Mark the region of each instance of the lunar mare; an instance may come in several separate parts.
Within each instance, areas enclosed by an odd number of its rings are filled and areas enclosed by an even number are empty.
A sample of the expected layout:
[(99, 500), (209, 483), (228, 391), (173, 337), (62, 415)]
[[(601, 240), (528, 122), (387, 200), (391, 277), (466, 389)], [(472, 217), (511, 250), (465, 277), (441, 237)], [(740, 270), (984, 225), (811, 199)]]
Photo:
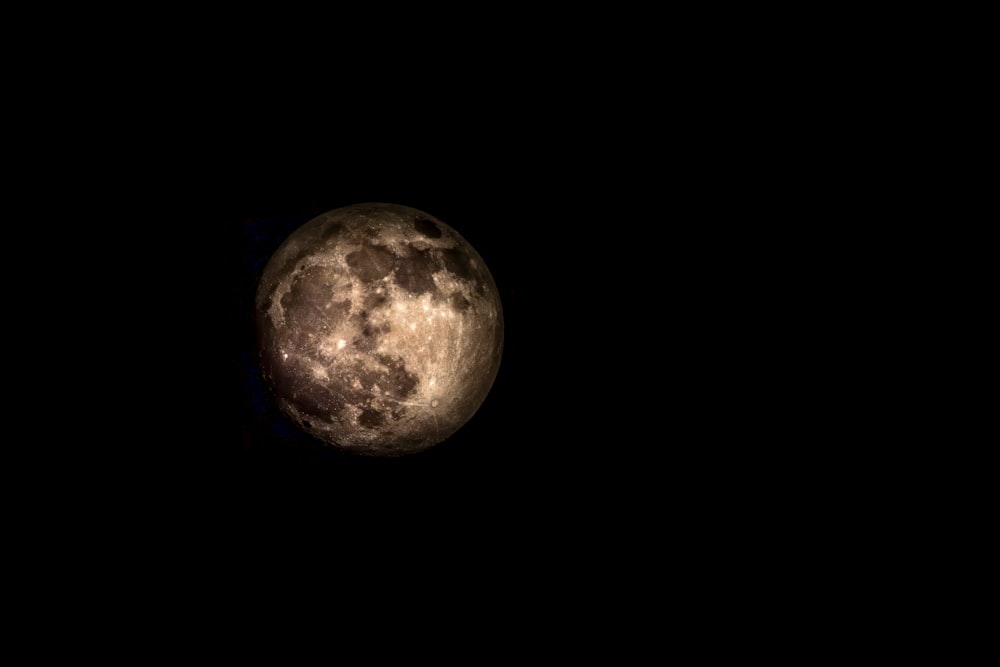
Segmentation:
[(367, 203), (339, 208), (315, 217), (292, 233), (274, 253), (263, 270), (256, 297), (256, 317), (262, 373), (281, 410), (310, 434), (343, 450), (370, 456), (397, 456), (427, 449), (452, 435), (474, 415), (489, 393), (499, 369), (503, 345), (503, 315), (498, 290), (482, 257), (457, 231), (430, 214), (397, 204)]

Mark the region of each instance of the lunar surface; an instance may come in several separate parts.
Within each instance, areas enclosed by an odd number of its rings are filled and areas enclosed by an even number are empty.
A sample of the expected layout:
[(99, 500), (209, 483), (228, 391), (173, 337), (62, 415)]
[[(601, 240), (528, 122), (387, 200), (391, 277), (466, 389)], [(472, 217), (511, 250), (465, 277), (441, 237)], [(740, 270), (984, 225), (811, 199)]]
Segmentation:
[(459, 233), (432, 215), (405, 206), (383, 203), (364, 203), (336, 209), (314, 218), (293, 232), (271, 257), (262, 274), (255, 299), (261, 370), (282, 411), (311, 435), (346, 451), (369, 456), (397, 456), (422, 451), (450, 437), (474, 415), (489, 393), (499, 369), (503, 345), (503, 316), (497, 287), (481, 256)]

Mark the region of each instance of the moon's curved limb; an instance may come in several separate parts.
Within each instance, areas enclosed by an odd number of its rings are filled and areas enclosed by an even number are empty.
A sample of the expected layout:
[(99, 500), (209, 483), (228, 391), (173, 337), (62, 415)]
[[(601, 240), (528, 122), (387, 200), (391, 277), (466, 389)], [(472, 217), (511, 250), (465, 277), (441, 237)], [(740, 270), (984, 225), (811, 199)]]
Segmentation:
[(310, 434), (345, 450), (374, 456), (394, 456), (421, 451), (449, 437), (470, 419), (488, 395), (498, 371), (503, 347), (503, 314), (497, 288), (482, 258), (459, 233), (435, 217), (411, 207), (381, 203), (368, 203), (340, 208), (315, 217), (290, 235), (269, 260), (258, 286), (256, 309), (262, 371), (282, 410)]

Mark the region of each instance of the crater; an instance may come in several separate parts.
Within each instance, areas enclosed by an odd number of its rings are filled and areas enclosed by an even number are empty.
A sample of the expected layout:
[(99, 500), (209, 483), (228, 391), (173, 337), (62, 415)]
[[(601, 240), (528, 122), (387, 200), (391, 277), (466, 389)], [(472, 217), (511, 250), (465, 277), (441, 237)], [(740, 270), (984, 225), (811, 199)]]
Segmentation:
[(368, 409), (363, 409), (358, 419), (359, 424), (363, 427), (368, 428), (376, 428), (384, 424), (384, 418), (382, 414), (374, 410)]
[(367, 389), (377, 384), (391, 397), (400, 400), (410, 397), (415, 391), (418, 384), (418, 377), (406, 370), (404, 361), (400, 358), (395, 358), (384, 355), (378, 355), (377, 359), (383, 367), (375, 371), (366, 370), (359, 373), (363, 386)]
[(342, 231), (343, 227), (342, 223), (337, 222), (329, 224), (323, 231), (322, 233), (322, 237), (325, 241), (337, 235)]
[[(308, 258), (312, 251), (310, 248), (303, 248), (286, 259), (275, 273), (278, 278), (292, 274), (299, 263), (302, 262)], [(274, 288), (278, 288), (276, 284)]]
[(379, 246), (367, 245), (356, 251), (349, 253), (346, 257), (348, 265), (360, 279), (366, 282), (373, 282), (385, 277), (392, 271), (395, 261), (395, 255), (385, 247)]
[(377, 309), (385, 305), (388, 301), (388, 297), (384, 294), (373, 293), (369, 293), (364, 297), (363, 306), (365, 309), (372, 310)]
[(468, 254), (458, 249), (451, 248), (441, 250), (445, 268), (451, 273), (464, 280), (471, 281), (478, 277), (477, 273), (472, 266)]
[(452, 308), (459, 312), (464, 311), (470, 308), (471, 302), (466, 297), (461, 294), (456, 292), (450, 296), (448, 301)]
[(424, 236), (430, 238), (439, 238), (443, 235), (441, 229), (432, 221), (422, 217), (418, 217), (414, 222), (414, 226), (417, 231)]
[(438, 287), (434, 283), (434, 262), (429, 251), (413, 249), (411, 256), (401, 258), (396, 265), (396, 284), (412, 294), (422, 294), (435, 291)]
[(435, 291), (436, 287), (433, 278), (433, 260), (428, 250), (411, 249), (411, 255), (398, 261), (395, 272), (396, 282), (402, 288), (413, 294), (420, 294)]
[(332, 276), (327, 268), (318, 266), (311, 266), (296, 273), (287, 292), (282, 296), (280, 301), (283, 308), (287, 310), (303, 306), (310, 307), (321, 307), (330, 302), (336, 293)]
[(377, 346), (377, 338), (375, 337), (371, 328), (366, 326), (362, 331), (360, 335), (353, 338), (351, 342), (353, 349), (354, 349), (360, 352), (372, 352)]
[(285, 312), (286, 320), (285, 335), (302, 343), (307, 342), (301, 339), (303, 334), (312, 331), (332, 331), (348, 316), (351, 306), (351, 300), (334, 301), (335, 289), (329, 281), (319, 279), (315, 280), (309, 277), (316, 272), (311, 270), (299, 275), (304, 278), (294, 280), (291, 288), (280, 300)]
[(385, 323), (374, 323), (360, 313), (351, 318), (354, 324), (360, 328), (360, 335), (356, 335), (351, 342), (354, 348), (360, 351), (371, 351), (376, 347), (381, 334), (388, 332), (391, 327)]

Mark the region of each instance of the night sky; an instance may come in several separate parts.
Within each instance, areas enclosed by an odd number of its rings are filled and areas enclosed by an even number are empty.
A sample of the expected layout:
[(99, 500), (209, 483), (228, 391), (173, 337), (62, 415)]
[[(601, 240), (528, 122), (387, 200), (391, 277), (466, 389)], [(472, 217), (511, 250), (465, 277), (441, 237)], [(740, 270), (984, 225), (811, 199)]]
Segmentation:
[[(184, 475), (221, 494), (249, 499), (303, 493), (352, 495), (354, 488), (387, 505), (437, 493), (468, 509), (468, 495), (493, 503), (527, 503), (557, 497), (585, 504), (652, 490), (628, 479), (649, 474), (666, 460), (685, 460), (718, 420), (698, 420), (709, 410), (713, 357), (705, 349), (727, 330), (705, 325), (714, 305), (698, 298), (716, 276), (698, 263), (705, 253), (701, 232), (693, 237), (693, 209), (704, 193), (677, 169), (664, 173), (630, 164), (624, 151), (640, 144), (623, 125), (618, 133), (621, 151), (594, 142), (559, 123), (564, 108), (527, 126), (497, 124), (472, 130), (430, 110), (416, 116), (345, 114), (337, 121), (314, 114), (296, 124), (297, 113), (251, 116), (268, 131), (243, 132), (194, 165), (173, 234), (161, 241), (180, 251), (170, 261), (178, 311), (192, 316), (171, 323), (191, 393), (172, 397), (182, 418), (175, 456)], [(494, 387), (477, 414), (456, 434), (425, 453), (393, 460), (373, 460), (342, 454), (297, 429), (279, 412), (263, 386), (257, 362), (252, 304), (263, 265), (287, 235), (314, 216), (341, 206), (369, 201), (397, 203), (426, 211), (458, 230), (484, 258), (498, 286), (505, 317), (504, 355)], [(685, 467), (673, 465), (664, 474), (679, 474)]]
[[(150, 321), (114, 334), (132, 339), (136, 330), (155, 337), (158, 375), (144, 382), (156, 396), (137, 395), (135, 438), (146, 445), (126, 445), (125, 461), (135, 457), (132, 485), (172, 489), (166, 496), (189, 516), (217, 516), (220, 523), (252, 526), (261, 515), (317, 522), (439, 518), (450, 526), (501, 523), (543, 533), (558, 526), (645, 521), (667, 494), (738, 475), (747, 451), (733, 436), (747, 415), (716, 408), (726, 395), (742, 394), (741, 386), (725, 380), (727, 358), (751, 321), (725, 304), (730, 288), (705, 298), (722, 281), (719, 254), (739, 244), (722, 221), (739, 192), (715, 193), (710, 153), (687, 120), (670, 127), (636, 121), (644, 106), (629, 107), (605, 123), (593, 112), (580, 124), (586, 96), (549, 98), (545, 104), (525, 106), (459, 87), (440, 97), (417, 90), (388, 94), (376, 85), (339, 96), (336, 104), (310, 104), (308, 90), (248, 96), (210, 124), (212, 142), (173, 134), (161, 137), (162, 153), (184, 157), (167, 177), (155, 177), (136, 201), (158, 213), (157, 224), (144, 223), (138, 262), (148, 293), (162, 295), (129, 305)], [(484, 258), (496, 282), (504, 309), (505, 339), (502, 362), (493, 389), (475, 416), (448, 440), (419, 455), (383, 460), (345, 455), (302, 432), (281, 414), (264, 388), (256, 360), (253, 304), (261, 269), (287, 235), (318, 214), (358, 202), (393, 202), (426, 211), (458, 230)], [(662, 133), (674, 137), (671, 153), (655, 147)]]
[[(488, 143), (427, 140), (415, 143), (383, 137), (377, 142), (296, 143), (251, 147), (240, 171), (246, 178), (219, 209), (223, 262), (219, 326), (224, 382), (212, 391), (227, 408), (209, 415), (204, 422), (205, 439), (190, 455), (215, 471), (210, 477), (252, 503), (263, 497), (302, 494), (347, 499), (361, 509), (398, 503), (408, 508), (435, 497), (452, 512), (524, 504), (529, 498), (553, 494), (553, 484), (578, 484), (581, 468), (593, 472), (593, 455), (607, 446), (603, 411), (619, 402), (605, 380), (622, 313), (608, 299), (609, 285), (598, 257), (606, 245), (592, 235), (605, 235), (609, 227), (576, 219), (584, 202), (569, 200), (548, 180), (556, 175), (535, 159), (518, 160), (500, 138)], [(491, 393), (474, 417), (457, 433), (425, 453), (394, 459), (369, 459), (341, 453), (298, 429), (279, 411), (263, 385), (257, 359), (252, 303), (261, 271), (273, 251), (295, 229), (319, 213), (366, 200), (398, 203), (429, 212), (457, 229), (484, 258), (498, 286), (504, 310), (505, 342), (502, 363)]]
[[(688, 25), (621, 11), (621, 26), (610, 26), (603, 8), (581, 29), (577, 11), (554, 13), (550, 24), (517, 10), (441, 17), (436, 35), (404, 20), (395, 36), (375, 20), (304, 20), (281, 41), (269, 10), (252, 33), (231, 13), (213, 29), (204, 58), (184, 31), (164, 30), (161, 44), (142, 21), (121, 30), (156, 55), (145, 61), (132, 46), (107, 49), (107, 63), (83, 67), (72, 90), (43, 75), (38, 86), (56, 93), (37, 130), (10, 125), (46, 166), (67, 176), (67, 186), (15, 160), (15, 170), (43, 183), (32, 217), (7, 216), (45, 237), (37, 244), (8, 243), (9, 259), (32, 267), (11, 287), (59, 318), (46, 329), (11, 308), (11, 330), (28, 332), (59, 365), (35, 373), (33, 352), (8, 349), (38, 383), (11, 385), (45, 410), (28, 422), (13, 403), (10, 451), (29, 450), (41, 460), (37, 467), (6, 466), (13, 481), (34, 471), (40, 479), (14, 494), (9, 509), (34, 535), (7, 540), (44, 568), (23, 578), (44, 628), (72, 595), (40, 589), (60, 572), (90, 587), (69, 617), (97, 618), (103, 639), (135, 636), (94, 611), (112, 607), (138, 625), (161, 627), (166, 639), (134, 644), (153, 652), (190, 633), (192, 616), (214, 635), (240, 606), (263, 627), (297, 610), (342, 613), (380, 634), (367, 648), (396, 645), (399, 629), (430, 619), (426, 641), (460, 647), (467, 662), (511, 646), (518, 661), (608, 643), (615, 663), (643, 637), (663, 656), (674, 616), (702, 620), (717, 612), (770, 620), (758, 602), (773, 600), (773, 581), (790, 581), (789, 613), (812, 623), (805, 600), (832, 599), (810, 587), (843, 571), (841, 562), (810, 564), (837, 545), (822, 511), (852, 501), (849, 476), (825, 486), (839, 462), (867, 471), (869, 431), (844, 429), (858, 409), (853, 387), (824, 394), (839, 376), (824, 365), (841, 342), (819, 338), (850, 321), (849, 337), (865, 341), (869, 323), (840, 317), (810, 280), (809, 269), (836, 239), (865, 247), (869, 210), (834, 211), (851, 192), (864, 151), (837, 147), (844, 119), (818, 115), (830, 96), (825, 77), (809, 70), (783, 75), (784, 62), (807, 62), (799, 49), (775, 49), (775, 63), (753, 63), (752, 52), (770, 36), (735, 22), (745, 41), (733, 48), (714, 15), (699, 34)], [(495, 385), (476, 415), (457, 433), (425, 453), (392, 460), (345, 455), (300, 431), (274, 406), (257, 367), (253, 304), (261, 269), (287, 234), (322, 212), (361, 202), (389, 202), (423, 210), (455, 228), (482, 255), (497, 284), (504, 312), (505, 348)], [(49, 281), (47, 249), (57, 245), (79, 262), (63, 281)], [(317, 633), (335, 657), (350, 630), (335, 621)], [(268, 634), (247, 626), (224, 642), (253, 648)], [(833, 284), (849, 277), (853, 267), (840, 260), (822, 271)], [(299, 594), (293, 604), (269, 604), (266, 588)], [(91, 34), (61, 69), (103, 42)], [(79, 395), (90, 399), (80, 414), (63, 412)], [(203, 26), (202, 13), (178, 13), (185, 24)], [(549, 637), (552, 654), (536, 652), (534, 637)], [(61, 366), (63, 356), (87, 360), (84, 370)], [(712, 637), (745, 646), (707, 621)], [(864, 543), (843, 562), (867, 563)], [(133, 598), (109, 601), (110, 581)], [(66, 291), (82, 306), (77, 312), (62, 308)], [(61, 131), (68, 138), (49, 147), (40, 141)], [(508, 31), (494, 13), (522, 26)]]

